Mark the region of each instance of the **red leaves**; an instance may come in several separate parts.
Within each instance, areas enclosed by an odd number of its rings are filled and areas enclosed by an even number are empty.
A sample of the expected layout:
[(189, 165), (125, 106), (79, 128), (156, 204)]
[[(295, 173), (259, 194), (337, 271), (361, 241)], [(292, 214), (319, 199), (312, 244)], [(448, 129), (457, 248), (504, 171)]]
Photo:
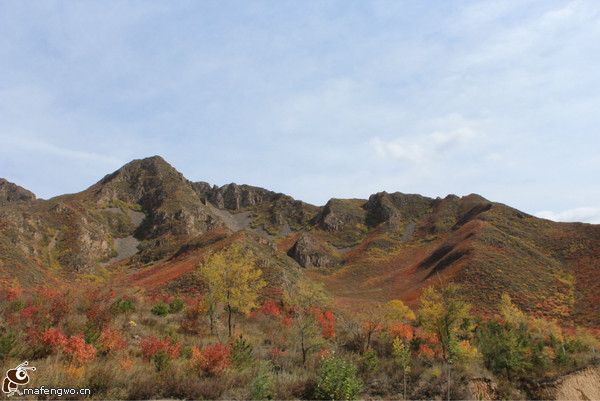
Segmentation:
[(96, 355), (96, 349), (90, 344), (85, 343), (82, 333), (74, 336), (68, 337), (59, 328), (50, 328), (43, 332), (41, 336), (41, 340), (45, 345), (50, 347), (55, 351), (62, 351), (71, 361), (81, 365), (94, 359)]
[(268, 301), (264, 303), (260, 309), (260, 312), (268, 316), (279, 317), (282, 315), (282, 311), (277, 305), (274, 301)]
[(417, 353), (421, 358), (428, 359), (432, 359), (434, 356), (434, 351), (429, 347), (427, 345), (421, 344)]
[(116, 351), (125, 348), (127, 343), (121, 333), (115, 329), (108, 327), (101, 332), (99, 340), (102, 350), (107, 352)]
[(401, 339), (407, 342), (409, 342), (413, 339), (414, 335), (414, 331), (413, 327), (407, 324), (399, 323), (400, 324), (395, 324), (390, 327), (389, 330), (392, 337), (396, 337)]
[(329, 339), (335, 337), (335, 324), (336, 320), (335, 315), (330, 311), (319, 312), (317, 318), (322, 330), (322, 334), (324, 338)]
[(6, 300), (10, 302), (14, 301), (20, 298), (23, 292), (21, 286), (17, 283), (12, 283), (14, 284), (10, 286), (6, 292)]
[(56, 350), (59, 350), (66, 345), (68, 339), (65, 335), (60, 329), (56, 328), (50, 328), (43, 332), (41, 338), (42, 342), (46, 345)]
[(213, 376), (221, 373), (231, 365), (230, 352), (230, 347), (221, 343), (215, 343), (217, 344), (208, 345), (201, 349), (197, 347), (192, 347), (192, 355), (191, 362), (193, 367)]
[(291, 327), (293, 323), (293, 319), (291, 317), (287, 316), (285, 316), (282, 320), (282, 325), (287, 328)]
[(142, 353), (145, 358), (149, 360), (155, 355), (159, 353), (164, 351), (169, 358), (174, 359), (178, 358), (180, 354), (181, 348), (181, 343), (176, 343), (172, 340), (167, 338), (163, 339), (159, 339), (155, 337), (148, 337), (144, 338), (140, 341), (140, 346)]
[(30, 320), (31, 319), (38, 314), (39, 308), (36, 307), (32, 305), (28, 305), (28, 306), (22, 309), (20, 313), (21, 320), (22, 319)]
[(82, 334), (70, 337), (66, 343), (63, 347), (63, 351), (72, 361), (77, 363), (81, 365), (87, 362), (94, 360), (96, 356), (96, 349), (90, 344), (86, 344)]

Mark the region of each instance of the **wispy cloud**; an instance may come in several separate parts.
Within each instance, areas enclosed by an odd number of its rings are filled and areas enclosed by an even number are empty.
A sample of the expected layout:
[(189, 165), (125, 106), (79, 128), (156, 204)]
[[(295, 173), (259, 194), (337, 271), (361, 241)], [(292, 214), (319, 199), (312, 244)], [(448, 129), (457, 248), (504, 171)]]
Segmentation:
[(479, 134), (477, 130), (477, 124), (466, 120), (460, 116), (455, 115), (443, 120), (443, 125), (451, 126), (454, 125), (457, 127), (444, 130), (435, 131), (429, 134), (421, 135), (408, 134), (398, 138), (388, 140), (384, 140), (378, 137), (373, 138), (370, 143), (377, 155), (384, 159), (392, 159), (420, 164), (435, 161), (446, 155), (450, 152), (458, 150), (463, 146), (468, 146)]
[(538, 217), (559, 222), (580, 222), (596, 224), (600, 224), (600, 208), (590, 207), (580, 207), (557, 212), (551, 211), (541, 211), (535, 214)]
[(527, 211), (570, 209), (584, 197), (589, 204), (600, 204), (598, 131), (600, 117), (600, 2), (511, 0), (499, 2), (438, 2), (434, 8), (425, 2), (374, 1), (370, 2), (249, 2), (231, 0), (225, 3), (199, 2), (158, 3), (142, 8), (128, 2), (89, 3), (41, 6), (28, 2), (0, 2), (0, 174), (45, 196), (81, 189), (120, 163), (146, 155), (161, 154), (190, 178), (220, 183), (235, 181), (265, 186), (314, 203), (325, 203), (328, 197), (365, 197), (376, 190), (397, 190), (439, 195), (476, 192)]
[(112, 167), (116, 165), (124, 164), (124, 161), (109, 154), (102, 154), (81, 150), (67, 148), (43, 141), (17, 137), (13, 136), (8, 136), (4, 138), (5, 144), (15, 151), (33, 154), (37, 156), (57, 156), (63, 159), (70, 159), (90, 163), (101, 163)]

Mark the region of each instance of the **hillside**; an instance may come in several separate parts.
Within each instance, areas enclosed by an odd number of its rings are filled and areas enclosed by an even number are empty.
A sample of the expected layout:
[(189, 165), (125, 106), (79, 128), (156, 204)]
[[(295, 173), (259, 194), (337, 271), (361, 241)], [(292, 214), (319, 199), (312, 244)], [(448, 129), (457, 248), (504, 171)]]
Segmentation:
[(59, 196), (48, 200), (36, 199), (32, 193), (5, 180), (0, 180), (0, 277), (18, 279), (24, 287), (49, 281), (73, 280), (82, 275), (114, 275), (116, 283), (156, 290), (187, 291), (193, 286), (190, 274), (206, 254), (237, 241), (260, 257), (273, 291), (302, 274), (324, 282), (341, 308), (362, 309), (370, 303), (398, 298), (413, 304), (424, 287), (452, 281), (461, 283), (467, 297), (483, 313), (491, 312), (504, 291), (509, 293), (517, 305), (531, 313), (597, 327), (600, 319), (600, 225), (556, 223), (539, 219), (477, 195), (455, 196), (434, 199), (416, 195), (380, 192), (365, 199), (332, 199), (320, 208), (284, 195), (253, 186), (230, 184), (219, 187), (202, 182), (191, 182), (159, 156), (129, 163), (80, 193)]

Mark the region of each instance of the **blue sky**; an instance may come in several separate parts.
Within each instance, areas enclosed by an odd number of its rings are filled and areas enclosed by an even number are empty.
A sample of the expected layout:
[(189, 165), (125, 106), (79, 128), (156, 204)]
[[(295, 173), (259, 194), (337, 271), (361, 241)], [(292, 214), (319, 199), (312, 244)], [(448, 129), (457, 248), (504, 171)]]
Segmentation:
[(51, 2), (3, 1), (0, 9), (0, 176), (29, 188), (43, 198), (82, 190), (129, 160), (159, 153), (190, 179), (220, 184), (235, 182), (263, 186), (315, 204), (323, 204), (330, 197), (364, 197), (381, 190), (437, 195), (475, 193), (551, 219), (600, 222), (600, 1), (519, 1), (492, 2), (358, 1), (329, 1)]

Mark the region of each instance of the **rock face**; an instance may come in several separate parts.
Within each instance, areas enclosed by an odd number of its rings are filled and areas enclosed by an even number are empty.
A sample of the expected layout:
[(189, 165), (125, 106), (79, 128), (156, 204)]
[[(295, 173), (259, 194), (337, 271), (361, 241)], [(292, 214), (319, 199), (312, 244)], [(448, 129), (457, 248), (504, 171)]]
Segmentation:
[(260, 227), (272, 234), (286, 235), (292, 230), (297, 230), (307, 225), (310, 220), (317, 214), (319, 208), (294, 199), (287, 195), (248, 185), (240, 185), (233, 183), (222, 186), (212, 186), (204, 182), (195, 182), (192, 186), (204, 204), (209, 203), (220, 209), (236, 213), (243, 211), (251, 211), (253, 215), (252, 223), (253, 227)]
[(240, 185), (233, 183), (225, 185), (221, 187), (215, 186), (211, 187), (208, 183), (202, 182), (192, 183), (195, 190), (204, 201), (208, 201), (220, 209), (225, 209), (236, 212), (247, 208), (256, 206), (271, 202), (277, 197), (281, 195), (265, 189), (248, 185)]
[(4, 179), (0, 178), (0, 204), (4, 203), (17, 202), (23, 202), (35, 200), (36, 196), (31, 192), (19, 186)]
[(133, 235), (142, 242), (140, 258), (142, 262), (148, 262), (164, 256), (175, 248), (180, 241), (205, 233), (212, 228), (226, 226), (221, 218), (202, 202), (194, 186), (179, 172), (159, 156), (132, 161), (100, 181), (85, 191), (98, 205), (119, 205), (126, 208), (139, 208), (146, 216)]
[(288, 251), (288, 255), (298, 262), (303, 267), (332, 267), (340, 263), (333, 254), (325, 245), (320, 243), (308, 233), (303, 233), (290, 250)]
[(540, 390), (539, 394), (532, 394), (539, 399), (562, 400), (600, 400), (600, 367), (591, 367), (578, 372), (567, 375), (558, 379), (554, 382), (542, 386)]
[(386, 222), (393, 225), (398, 223), (414, 221), (426, 215), (430, 210), (433, 204), (434, 200), (423, 196), (411, 194), (404, 194), (399, 192), (393, 193), (381, 192), (370, 196), (364, 207), (367, 212), (367, 222), (369, 226), (374, 226)]
[(341, 231), (347, 229), (355, 229), (357, 225), (365, 224), (366, 211), (362, 208), (365, 202), (364, 200), (354, 199), (347, 200), (335, 199), (330, 199), (316, 218), (316, 224), (322, 229), (326, 231)]

